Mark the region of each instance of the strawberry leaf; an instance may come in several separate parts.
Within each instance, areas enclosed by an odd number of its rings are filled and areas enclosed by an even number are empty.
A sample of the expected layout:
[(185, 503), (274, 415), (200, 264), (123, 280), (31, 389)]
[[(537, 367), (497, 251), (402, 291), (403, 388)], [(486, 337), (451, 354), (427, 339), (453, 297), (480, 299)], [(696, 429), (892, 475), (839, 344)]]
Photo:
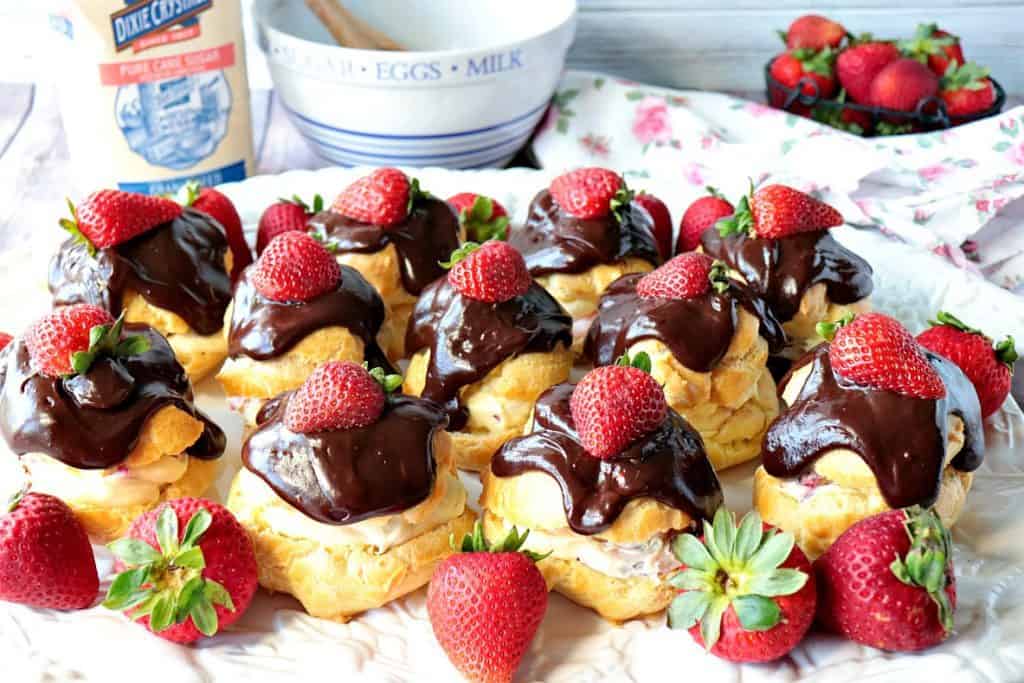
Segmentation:
[(711, 597), (708, 593), (697, 591), (690, 591), (678, 595), (673, 599), (667, 611), (667, 622), (670, 628), (677, 629), (689, 629), (704, 617), (711, 604)]
[(203, 592), (206, 598), (211, 604), (223, 606), (230, 611), (234, 611), (235, 607), (230, 595), (223, 585), (213, 580), (207, 579), (203, 587)]
[(952, 555), (952, 542), (949, 532), (934, 511), (915, 506), (905, 510), (905, 526), (911, 540), (911, 546), (905, 557), (894, 559), (890, 568), (896, 578), (907, 585), (920, 587), (926, 590), (938, 607), (940, 620), (947, 632), (953, 627), (953, 612), (951, 603), (946, 592), (948, 585), (947, 575), (949, 562)]
[(761, 518), (755, 511), (745, 515), (741, 521), (734, 546), (734, 557), (741, 562), (745, 562), (751, 558), (760, 545), (763, 536)]
[(165, 594), (159, 597), (154, 604), (151, 612), (149, 625), (151, 630), (155, 632), (159, 632), (167, 629), (172, 623), (174, 616), (174, 601), (172, 596)]
[[(375, 367), (369, 370), (369, 373), (373, 379), (381, 385), (386, 395), (394, 393), (403, 384), (403, 377), (399, 374), (389, 374), (383, 367)], [(366, 362), (363, 367), (367, 367)]]
[[(123, 572), (115, 577), (110, 586), (102, 604), (105, 608), (113, 610), (123, 610), (130, 606), (129, 603), (134, 600), (135, 605), (142, 601), (137, 599), (143, 585), (149, 580), (150, 566), (144, 566)], [(148, 596), (150, 591), (141, 591)]]
[(699, 570), (712, 571), (716, 568), (716, 564), (703, 543), (691, 534), (685, 533), (676, 536), (672, 544), (672, 550), (676, 558), (688, 567)]
[(724, 596), (719, 596), (711, 600), (708, 608), (703, 618), (700, 623), (700, 631), (706, 651), (710, 651), (718, 641), (720, 636), (722, 616), (730, 604), (730, 600)]
[(748, 564), (751, 570), (758, 572), (768, 572), (776, 569), (790, 554), (794, 546), (794, 537), (790, 534), (782, 534), (778, 533), (769, 536), (751, 558)]
[(750, 593), (766, 597), (770, 597), (790, 595), (799, 591), (806, 584), (808, 577), (805, 573), (794, 569), (778, 569), (768, 574), (757, 574), (749, 582), (747, 589)]
[(463, 244), (452, 252), (448, 260), (439, 262), (439, 265), (446, 270), (450, 269), (456, 264), (478, 249), (481, 245), (475, 242), (470, 241)]
[(727, 510), (724, 506), (720, 506), (714, 515), (713, 524), (713, 529), (715, 544), (726, 559), (732, 556), (736, 533), (735, 519), (731, 511)]
[(205, 594), (205, 592), (200, 592), (197, 597), (193, 602), (189, 614), (194, 624), (199, 631), (208, 637), (216, 634), (219, 626), (218, 620), (215, 609)]
[(725, 217), (716, 222), (715, 228), (722, 237), (745, 234), (749, 235), (753, 235), (754, 224), (753, 217), (750, 207), (749, 195), (744, 195), (737, 204), (735, 211), (731, 216)]
[(152, 546), (141, 540), (133, 538), (121, 538), (108, 545), (110, 551), (127, 565), (145, 565), (160, 561), (163, 557)]
[(203, 593), (204, 580), (198, 576), (194, 576), (183, 585), (177, 597), (175, 607), (175, 615), (174, 619), (175, 623), (183, 623), (189, 616), (193, 608), (195, 603)]
[(1013, 365), (1018, 359), (1018, 354), (1015, 347), (1014, 337), (1008, 334), (1007, 338), (997, 344), (993, 349), (998, 360), (1008, 366), (1012, 375), (1013, 369)]
[(200, 570), (204, 569), (206, 565), (204, 556), (201, 548), (197, 546), (180, 551), (174, 558), (172, 562), (173, 566), (180, 568)]
[(156, 533), (158, 542), (162, 551), (165, 556), (172, 556), (176, 554), (179, 548), (178, 535), (178, 522), (177, 515), (172, 507), (168, 505), (162, 509), (157, 518), (156, 525)]
[(737, 617), (744, 629), (751, 631), (768, 631), (780, 622), (781, 612), (775, 601), (759, 595), (744, 595), (736, 598), (731, 602)]

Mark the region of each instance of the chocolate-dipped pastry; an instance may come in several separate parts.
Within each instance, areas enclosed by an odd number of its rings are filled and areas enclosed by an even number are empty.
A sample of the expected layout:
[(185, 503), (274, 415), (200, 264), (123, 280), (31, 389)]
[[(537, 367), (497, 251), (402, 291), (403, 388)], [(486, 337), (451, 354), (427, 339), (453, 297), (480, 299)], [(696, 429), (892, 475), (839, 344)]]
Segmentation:
[(390, 244), (394, 245), (400, 261), (400, 273), (403, 286), (408, 293), (418, 296), (425, 287), (446, 273), (440, 264), (459, 246), (459, 229), (458, 218), (448, 204), (436, 198), (419, 196), (415, 199), (410, 214), (399, 223), (385, 227), (362, 222), (330, 209), (318, 213), (311, 218), (308, 225), (309, 230), (336, 253), (371, 253), (380, 251)]
[(373, 517), (397, 513), (417, 505), (429, 496), (434, 485), (436, 470), (433, 448), (435, 432), (445, 428), (447, 419), (443, 411), (433, 402), (404, 396), (391, 397), (378, 421), (366, 427), (324, 431), (307, 434), (293, 432), (283, 423), (290, 392), (268, 403), (258, 416), (259, 427), (244, 444), (242, 456), (245, 466), (262, 479), (283, 499), (314, 520), (333, 525), (351, 524)]
[(676, 413), (670, 409), (664, 421), (657, 429), (634, 442), (618, 456), (605, 460), (588, 455), (581, 444), (568, 406), (575, 384), (563, 383), (548, 389), (536, 402), (533, 433), (508, 441), (491, 459), (491, 472), (498, 477), (513, 477), (529, 471), (543, 472), (553, 478), (560, 488), (567, 519), (572, 530), (580, 534), (593, 535), (610, 527), (630, 501), (642, 498), (652, 498), (672, 508), (682, 510), (695, 520), (711, 518), (723, 499), (718, 479), (705, 454), (700, 436)]
[(194, 407), (191, 383), (164, 337), (146, 325), (126, 324), (125, 333), (142, 336), (148, 344), (148, 350), (134, 355), (100, 358), (84, 373), (68, 378), (43, 376), (33, 368), (27, 346), (22, 340), (14, 341), (0, 356), (0, 431), (15, 454), (43, 453), (75, 469), (107, 469), (121, 464), (135, 448), (144, 424), (164, 406), (173, 406), (206, 424), (204, 434), (188, 451), (188, 455), (203, 459), (214, 459), (221, 455), (225, 447), (224, 432)]
[(465, 424), (468, 416), (459, 402), (458, 393), (460, 389), (482, 379), (502, 362), (515, 356), (532, 352), (551, 352), (560, 344), (568, 348), (572, 343), (571, 320), (556, 300), (536, 283), (532, 283), (524, 294), (503, 302), (489, 303), (469, 298), (457, 292), (446, 277), (435, 282), (424, 291), (413, 312), (407, 334), (406, 347), (411, 354), (425, 348), (431, 352), (421, 395), (444, 406), (451, 417), (450, 429), (459, 431)]
[(391, 372), (392, 368), (376, 339), (385, 319), (385, 306), (379, 294), (356, 269), (340, 264), (341, 276), (336, 287), (308, 301), (282, 302), (272, 300), (262, 295), (253, 284), (251, 269), (245, 271), (237, 283), (228, 336), (228, 351), (230, 357), (246, 356), (260, 362), (276, 358), (287, 352), (299, 341), (316, 330), (334, 326), (343, 327), (363, 342), (365, 361), (372, 367), (381, 367)]
[(954, 363), (927, 350), (924, 354), (945, 385), (946, 393), (942, 399), (923, 399), (857, 385), (836, 374), (832, 369), (827, 344), (822, 344), (806, 355), (781, 383), (780, 388), (799, 370), (809, 365), (810, 373), (795, 400), (769, 428), (764, 441), (763, 465), (766, 471), (776, 477), (795, 478), (814, 464), (819, 457), (832, 449), (847, 449), (858, 454), (873, 472), (885, 501), (894, 509), (914, 505), (931, 506), (938, 497), (944, 469), (949, 431), (947, 415), (957, 415), (964, 423), (964, 445), (950, 464), (957, 471), (972, 472), (981, 465), (984, 453), (984, 438), (977, 395), (967, 378)]
[(231, 299), (231, 282), (224, 263), (228, 245), (223, 229), (205, 213), (185, 207), (178, 217), (116, 246), (98, 250), (93, 257), (85, 245), (72, 239), (66, 240), (50, 264), (49, 287), (56, 304), (90, 303), (104, 307), (116, 316), (121, 312), (125, 290), (135, 291), (153, 306), (170, 311), (184, 320), (193, 331), (201, 335), (212, 335), (222, 328), (226, 309)]

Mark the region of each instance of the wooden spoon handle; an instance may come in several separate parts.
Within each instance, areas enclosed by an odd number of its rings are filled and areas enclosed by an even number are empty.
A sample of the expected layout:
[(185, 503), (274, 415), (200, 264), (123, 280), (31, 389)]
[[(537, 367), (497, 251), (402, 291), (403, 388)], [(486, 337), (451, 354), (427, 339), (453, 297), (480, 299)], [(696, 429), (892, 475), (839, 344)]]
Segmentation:
[(339, 45), (346, 47), (361, 49), (404, 50), (402, 46), (383, 33), (370, 26), (351, 13), (337, 0), (306, 0), (306, 4), (316, 15), (328, 30)]

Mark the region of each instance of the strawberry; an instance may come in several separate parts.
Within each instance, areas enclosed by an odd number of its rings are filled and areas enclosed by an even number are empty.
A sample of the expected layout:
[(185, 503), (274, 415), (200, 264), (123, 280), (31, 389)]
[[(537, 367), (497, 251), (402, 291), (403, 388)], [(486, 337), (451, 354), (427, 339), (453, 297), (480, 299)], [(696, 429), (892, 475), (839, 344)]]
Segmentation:
[(855, 109), (846, 104), (846, 91), (841, 89), (833, 101), (843, 106), (829, 106), (822, 104), (816, 107), (812, 114), (813, 119), (837, 129), (857, 135), (867, 135), (873, 130), (873, 123), (871, 114), (866, 111)]
[(716, 656), (734, 662), (766, 662), (782, 658), (800, 642), (812, 624), (817, 601), (815, 583), (810, 562), (794, 541), (792, 534), (780, 532), (762, 522), (756, 510), (746, 514), (738, 526), (732, 513), (721, 506), (715, 513), (713, 523), (703, 522), (704, 533), (700, 539), (686, 532), (677, 536), (672, 545), (673, 552), (683, 565), (681, 570), (669, 578), (669, 584), (681, 589), (667, 610), (669, 628), (687, 628), (695, 641)]
[(656, 429), (666, 417), (668, 409), (663, 389), (650, 374), (650, 359), (644, 352), (631, 359), (624, 356), (614, 365), (595, 368), (585, 375), (575, 387), (570, 399), (570, 411), (582, 444), (588, 454), (599, 459), (607, 459), (615, 457), (637, 439)]
[(103, 604), (108, 609), (124, 612), (156, 635), (175, 643), (188, 643), (214, 635), (235, 623), (247, 611), (256, 591), (258, 570), (252, 542), (246, 530), (226, 508), (209, 500), (180, 497), (140, 516), (132, 524), (126, 536), (108, 546), (118, 558), (120, 574), (113, 580)]
[(317, 194), (314, 198), (311, 207), (296, 195), (290, 199), (282, 198), (265, 209), (260, 218), (257, 231), (256, 254), (260, 255), (275, 237), (285, 232), (305, 232), (308, 221), (313, 215), (322, 211), (324, 203), (321, 195)]
[(646, 211), (650, 217), (655, 240), (662, 259), (668, 259), (672, 257), (673, 226), (669, 210), (663, 201), (651, 194), (641, 191), (633, 198), (634, 204), (638, 205)]
[(13, 496), (0, 518), (0, 600), (24, 604), (35, 607), (62, 610), (85, 609), (95, 601), (99, 587), (99, 580), (92, 550), (86, 531), (68, 506), (58, 498), (46, 494), (21, 492)]
[(989, 69), (971, 62), (958, 66), (952, 63), (941, 81), (940, 97), (945, 104), (947, 115), (953, 119), (976, 115), (989, 109), (994, 105), (996, 97), (994, 87), (989, 77)]
[(714, 188), (707, 186), (708, 195), (697, 199), (687, 208), (681, 220), (677, 248), (677, 252), (681, 253), (695, 250), (700, 244), (701, 235), (709, 228), (715, 225), (720, 219), (730, 216), (734, 213), (734, 206), (727, 200)]
[(920, 63), (912, 59), (903, 58), (893, 61), (882, 69), (872, 81), (869, 94), (869, 101), (871, 105), (903, 112), (914, 112), (921, 101), (936, 96), (939, 89), (939, 79), (933, 72)]
[(300, 387), (290, 397), (285, 413), (285, 425), (294, 432), (309, 433), (330, 430), (343, 430), (365, 427), (377, 421), (384, 408), (386, 397), (401, 384), (401, 376), (389, 375), (381, 368), (368, 369), (362, 365), (349, 361), (331, 361), (317, 367)]
[(728, 282), (725, 264), (699, 252), (686, 252), (675, 257), (640, 279), (636, 287), (637, 294), (643, 298), (689, 299), (703, 295), (713, 287), (720, 293), (728, 290)]
[(922, 348), (908, 331), (895, 319), (880, 313), (867, 313), (856, 317), (848, 316), (834, 323), (819, 322), (816, 329), (820, 336), (830, 341), (829, 358), (833, 371), (852, 383), (922, 399), (939, 399), (946, 395), (945, 387), (940, 377), (928, 360)]
[(141, 336), (123, 337), (124, 313), (115, 321), (106, 309), (90, 304), (76, 304), (57, 308), (35, 322), (25, 334), (25, 342), (35, 369), (43, 375), (54, 377), (86, 373), (97, 358), (136, 355), (148, 350), (148, 342)]
[(805, 48), (813, 50), (820, 50), (826, 48), (837, 48), (845, 37), (847, 32), (842, 25), (823, 16), (810, 14), (801, 16), (792, 22), (786, 32), (779, 32), (788, 49), (796, 49)]
[(236, 281), (241, 272), (253, 261), (252, 253), (246, 240), (241, 219), (236, 208), (229, 198), (218, 190), (208, 187), (200, 187), (197, 182), (191, 181), (184, 186), (184, 204), (209, 215), (223, 227), (232, 256), (232, 270), (230, 274), (232, 282)]
[(497, 201), (489, 197), (469, 192), (463, 192), (452, 196), (447, 201), (458, 215), (461, 224), (465, 230), (467, 240), (480, 243), (492, 239), (505, 240), (508, 236), (509, 219), (506, 209)]
[(99, 190), (91, 194), (77, 207), (68, 200), (68, 205), (72, 215), (72, 219), (61, 219), (60, 224), (76, 241), (84, 244), (92, 255), (96, 249), (113, 247), (172, 220), (181, 214), (182, 208), (178, 203), (166, 198), (116, 190)]
[[(773, 79), (786, 88), (792, 90), (799, 88), (802, 94), (826, 99), (831, 97), (836, 91), (836, 80), (834, 71), (835, 53), (831, 48), (825, 48), (819, 51), (803, 48), (780, 54), (771, 63), (770, 74)], [(784, 107), (787, 94), (779, 88), (770, 88), (770, 99), (773, 106), (780, 108)]]
[(418, 180), (407, 177), (403, 172), (394, 168), (381, 168), (349, 185), (334, 201), (332, 209), (352, 219), (387, 228), (395, 225), (406, 219), (411, 212), (417, 200), (431, 196), (419, 188)]
[(857, 643), (892, 651), (916, 651), (936, 645), (948, 637), (952, 629), (956, 594), (950, 535), (934, 512), (915, 507), (888, 511), (862, 520), (846, 530), (814, 564), (819, 593), (818, 618), (829, 629)]
[(447, 277), (451, 286), (462, 295), (468, 298), (489, 303), (503, 302), (526, 293), (532, 283), (524, 258), (517, 250), (506, 242), (491, 240), (479, 245), (471, 241), (462, 245), (443, 266), (450, 269)]
[(841, 85), (847, 92), (851, 100), (857, 103), (866, 105), (871, 103), (870, 97), (871, 83), (880, 71), (900, 57), (899, 49), (892, 43), (876, 41), (870, 41), (856, 44), (842, 51), (836, 59), (836, 74)]
[(952, 64), (963, 65), (965, 62), (959, 37), (938, 28), (935, 23), (918, 24), (914, 39), (899, 42), (899, 47), (905, 55), (927, 65), (937, 76), (943, 76)]
[(297, 301), (308, 301), (337, 287), (341, 277), (340, 267), (331, 253), (318, 241), (304, 232), (286, 232), (276, 237), (267, 247), (254, 264), (251, 278), (253, 285), (259, 293), (270, 300), (282, 302)]
[(583, 219), (595, 219), (605, 217), (621, 204), (629, 203), (632, 197), (621, 177), (616, 173), (605, 168), (589, 167), (571, 171), (555, 178), (549, 185), (549, 192), (560, 207), (572, 216)]
[(484, 683), (510, 683), (544, 616), (548, 601), (548, 588), (542, 575), (534, 563), (543, 557), (520, 549), (529, 532), (521, 534), (513, 527), (506, 539), (496, 545), (488, 545), (479, 520), (472, 535), (465, 535), (458, 553), (448, 557), (437, 566), (430, 581), (427, 597), (427, 610), (435, 636), (454, 666), (469, 681)]
[(805, 193), (785, 185), (774, 184), (766, 186), (742, 198), (733, 216), (720, 220), (716, 226), (722, 236), (734, 234), (747, 233), (754, 237), (765, 239), (777, 239), (801, 233), (822, 231), (843, 224), (843, 216), (831, 206)]
[(978, 394), (983, 418), (987, 418), (1001, 407), (1011, 389), (1013, 365), (1018, 358), (1013, 337), (1009, 336), (994, 346), (991, 338), (983, 334), (980, 330), (970, 327), (954, 316), (945, 312), (939, 312), (931, 327), (918, 335), (917, 340), (922, 346), (951, 360), (959, 367), (973, 384)]
[(0, 352), (14, 339), (11, 335), (0, 331)]

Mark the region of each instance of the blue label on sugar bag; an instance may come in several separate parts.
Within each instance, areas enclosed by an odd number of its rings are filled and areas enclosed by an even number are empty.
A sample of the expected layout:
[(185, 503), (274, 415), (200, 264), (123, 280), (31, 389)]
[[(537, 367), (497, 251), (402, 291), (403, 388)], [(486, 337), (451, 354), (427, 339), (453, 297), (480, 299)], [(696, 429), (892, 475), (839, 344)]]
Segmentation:
[(126, 182), (118, 183), (118, 189), (150, 195), (161, 195), (172, 194), (187, 182), (195, 180), (202, 186), (207, 187), (229, 182), (236, 182), (246, 179), (245, 163), (241, 161), (233, 164), (201, 173), (175, 178), (144, 182)]
[(115, 48), (119, 51), (127, 48), (146, 36), (164, 31), (174, 26), (187, 26), (195, 23), (195, 16), (201, 12), (211, 8), (214, 0), (141, 0), (134, 2), (126, 2), (126, 7), (110, 16)]

